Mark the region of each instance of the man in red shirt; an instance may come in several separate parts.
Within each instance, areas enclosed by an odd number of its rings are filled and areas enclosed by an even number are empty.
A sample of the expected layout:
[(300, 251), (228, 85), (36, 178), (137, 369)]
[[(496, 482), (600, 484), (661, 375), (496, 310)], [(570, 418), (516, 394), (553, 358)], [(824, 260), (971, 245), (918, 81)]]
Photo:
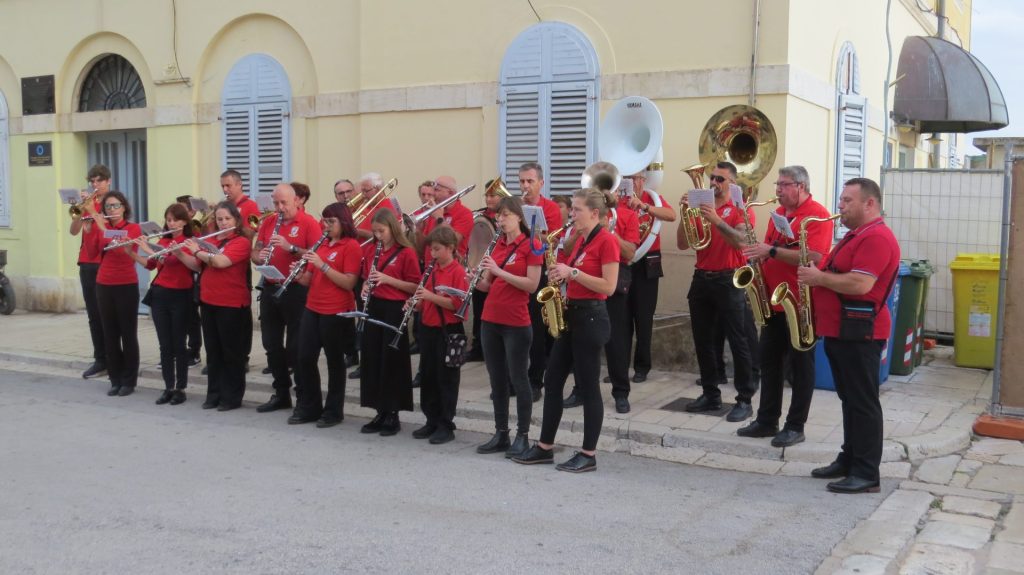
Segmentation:
[[(473, 212), (463, 205), (460, 198), (443, 209), (443, 213), (436, 211), (430, 214), (424, 224), (423, 230), (421, 251), (425, 262), (430, 260), (430, 246), (425, 237), (440, 224), (446, 224), (453, 228), (458, 236), (459, 241), (456, 253), (456, 259), (464, 263), (468, 252), (468, 243), (473, 225)], [(434, 180), (433, 191), (433, 200), (435, 204), (443, 202), (456, 193), (456, 182), (452, 176), (440, 176)]]
[[(102, 232), (99, 226), (95, 226), (88, 220), (83, 220), (81, 216), (89, 214), (86, 210), (78, 216), (72, 216), (69, 231), (72, 236), (82, 234), (80, 250), (78, 259), (79, 273), (87, 315), (93, 349), (94, 362), (83, 372), (82, 377), (86, 379), (101, 376), (106, 373), (104, 338), (96, 296), (96, 279), (101, 259), (100, 254), (90, 247), (96, 242), (96, 234)], [(82, 201), (94, 196), (92, 214), (102, 214), (103, 199), (110, 189), (111, 175), (109, 168), (99, 163), (89, 168), (87, 180), (93, 189), (92, 193), (82, 192)]]
[[(543, 379), (547, 364), (547, 357), (554, 342), (549, 334), (541, 316), (542, 307), (536, 300), (537, 291), (529, 299), (529, 309), (533, 331), (533, 338), (531, 343), (528, 375), (533, 393), (533, 401), (537, 401), (542, 397)], [(542, 207), (549, 235), (562, 226), (561, 212), (557, 203), (541, 194), (545, 184), (543, 167), (538, 162), (528, 162), (521, 165), (518, 172), (520, 188), (524, 205)], [(546, 281), (541, 281), (537, 292), (546, 285)], [(546, 265), (542, 270), (542, 277), (546, 277)], [(531, 222), (527, 221), (527, 226), (531, 227)]]
[(346, 203), (355, 195), (355, 186), (349, 179), (341, 179), (336, 182), (334, 186), (334, 193), (337, 202)]
[[(372, 237), (372, 221), (375, 214), (382, 209), (389, 209), (398, 216), (397, 211), (389, 198), (382, 198), (372, 209), (362, 208), (361, 221), (357, 223), (357, 233), (359, 241), (364, 241)], [(381, 174), (374, 172), (370, 172), (363, 175), (360, 179), (358, 188), (364, 199), (364, 204), (352, 211), (354, 212), (364, 206), (368, 202), (385, 186)]]
[[(260, 217), (261, 212), (257, 203), (244, 193), (242, 177), (238, 171), (232, 169), (228, 169), (221, 174), (220, 183), (223, 193), (228, 200), (234, 202), (240, 213), (243, 223), (247, 222), (251, 216)], [(243, 229), (249, 227), (244, 224)]]
[[(290, 389), (292, 384), (289, 371), (297, 366), (299, 325), (306, 303), (308, 288), (293, 281), (281, 297), (275, 295), (283, 280), (266, 280), (260, 300), (260, 316), (262, 341), (273, 378), (274, 393), (268, 402), (256, 408), (260, 412), (268, 412), (292, 407)], [(264, 220), (260, 227), (250, 260), (256, 265), (273, 265), (284, 277), (289, 275), (291, 265), (299, 260), (321, 237), (322, 229), (316, 219), (301, 209), (294, 190), (289, 184), (282, 183), (275, 186), (272, 197), (276, 213)]]
[[(792, 348), (788, 323), (781, 306), (773, 306), (772, 313), (761, 330), (759, 354), (762, 380), (761, 397), (756, 419), (736, 432), (743, 437), (773, 437), (771, 445), (775, 447), (787, 447), (805, 440), (804, 428), (809, 412), (815, 381), (815, 355), (813, 350), (801, 351)], [(813, 199), (810, 190), (809, 175), (803, 166), (789, 166), (780, 169), (775, 185), (780, 207), (775, 212), (787, 219), (793, 235), (788, 236), (776, 227), (774, 220), (769, 220), (764, 242), (743, 248), (746, 258), (761, 261), (766, 291), (769, 298), (779, 284), (786, 282), (792, 295), (799, 294), (796, 275), (799, 262), (799, 231), (801, 223), (805, 218), (826, 218), (830, 215), (825, 207)], [(816, 262), (830, 250), (833, 236), (833, 225), (831, 221), (809, 223), (808, 228), (808, 247), (812, 260)], [(782, 410), (784, 373), (787, 362), (791, 369), (792, 398), (784, 427), (780, 432), (778, 425)]]
[(840, 222), (850, 230), (819, 267), (801, 267), (798, 271), (799, 281), (813, 287), (812, 296), (816, 331), (822, 337), (837, 391), (842, 404), (844, 440), (840, 453), (832, 464), (812, 471), (812, 476), (820, 478), (845, 478), (828, 484), (828, 491), (843, 493), (878, 492), (883, 435), (883, 415), (878, 396), (880, 357), (889, 336), (892, 319), (885, 303), (896, 279), (901, 249), (881, 216), (882, 193), (876, 182), (866, 178), (854, 178), (845, 183), (839, 200)]
[[(711, 179), (714, 190), (714, 207), (703, 204), (700, 208), (702, 215), (711, 225), (711, 239), (707, 247), (696, 252), (697, 261), (688, 297), (695, 350), (700, 370), (703, 394), (685, 407), (688, 412), (705, 412), (721, 410), (722, 405), (714, 349), (713, 327), (717, 326), (724, 331), (732, 352), (734, 364), (734, 381), (737, 391), (736, 403), (727, 416), (728, 421), (743, 421), (753, 412), (750, 403), (756, 388), (752, 375), (752, 357), (746, 330), (748, 308), (744, 291), (734, 287), (732, 281), (735, 269), (746, 263), (741, 250), (745, 241), (745, 223), (742, 215), (731, 199), (730, 184), (734, 183), (737, 171), (732, 163), (723, 161), (716, 164), (712, 170)], [(680, 250), (690, 249), (682, 221), (677, 231), (677, 245)], [(681, 216), (685, 219), (685, 211), (688, 207), (686, 194), (681, 199)]]

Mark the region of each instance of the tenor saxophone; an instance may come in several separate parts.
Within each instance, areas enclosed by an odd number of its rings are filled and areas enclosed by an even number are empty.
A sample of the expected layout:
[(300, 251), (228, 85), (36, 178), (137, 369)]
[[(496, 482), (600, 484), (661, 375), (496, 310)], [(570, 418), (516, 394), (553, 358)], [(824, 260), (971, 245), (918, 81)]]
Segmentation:
[[(792, 347), (798, 351), (807, 351), (812, 350), (816, 342), (816, 336), (813, 324), (813, 312), (810, 286), (798, 281), (798, 295), (794, 296), (786, 282), (780, 283), (773, 292), (771, 299), (771, 305), (782, 305), (789, 329), (790, 338)], [(799, 266), (804, 267), (811, 265), (807, 241), (807, 226), (811, 223), (825, 222), (839, 218), (839, 213), (825, 218), (808, 217), (801, 220), (799, 236)]]
[[(561, 293), (560, 282), (550, 279), (548, 285), (541, 289), (536, 296), (536, 301), (542, 305), (541, 313), (543, 321), (548, 328), (548, 332), (553, 338), (557, 338), (568, 329), (565, 320), (565, 304)], [(567, 224), (546, 236), (547, 250), (545, 256), (545, 262), (548, 270), (553, 269), (557, 262), (557, 248), (560, 234), (572, 224)]]
[[(745, 289), (752, 308), (755, 322), (758, 326), (764, 326), (772, 311), (760, 260), (752, 260), (745, 266), (739, 268), (734, 272), (733, 283), (735, 288)], [(746, 245), (755, 245), (757, 241), (755, 231), (751, 225), (747, 209), (740, 209), (746, 228)], [(777, 202), (779, 198), (773, 198), (764, 202), (748, 203), (746, 208), (757, 207)]]

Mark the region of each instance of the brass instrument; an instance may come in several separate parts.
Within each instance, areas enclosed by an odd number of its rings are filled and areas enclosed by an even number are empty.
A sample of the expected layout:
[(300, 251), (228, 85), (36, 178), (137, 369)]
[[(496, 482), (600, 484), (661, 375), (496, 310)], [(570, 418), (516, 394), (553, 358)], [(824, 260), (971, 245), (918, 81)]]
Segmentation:
[(484, 196), (493, 194), (503, 198), (507, 198), (512, 196), (511, 192), (506, 187), (501, 177), (499, 176), (493, 180), (489, 186), (484, 191)]
[[(206, 228), (214, 214), (214, 210), (209, 211), (201, 214), (197, 214), (190, 220), (189, 225), (190, 225), (194, 235), (199, 235)], [(258, 219), (256, 225), (254, 228), (258, 226)]]
[[(739, 268), (734, 272), (733, 283), (734, 287), (746, 290), (753, 312), (755, 323), (759, 326), (764, 326), (772, 311), (764, 280), (763, 272), (760, 260), (752, 260), (745, 266)], [(753, 245), (757, 244), (756, 234), (752, 226), (746, 209), (740, 209), (746, 228), (746, 245)], [(766, 201), (746, 204), (745, 208), (757, 207), (777, 202), (777, 197)]]
[(370, 215), (383, 200), (388, 198), (397, 186), (398, 182), (398, 178), (392, 178), (382, 187), (370, 197), (366, 199), (365, 194), (360, 193), (346, 203), (352, 212), (353, 223), (356, 226), (360, 225), (364, 219)]
[(69, 215), (73, 217), (81, 217), (85, 211), (87, 205), (94, 202), (100, 191), (96, 190), (79, 203), (70, 205), (68, 211)]
[(412, 223), (417, 226), (434, 212), (440, 209), (442, 210), (460, 199), (467, 194), (471, 192), (475, 189), (475, 183), (455, 193), (444, 200), (426, 208), (412, 216)]
[(729, 161), (737, 167), (736, 183), (744, 189), (744, 201), (749, 201), (757, 196), (757, 185), (768, 173), (772, 169), (777, 153), (778, 142), (775, 130), (770, 120), (758, 109), (744, 105), (731, 105), (720, 110), (709, 118), (702, 132), (699, 141), (699, 161), (706, 166), (712, 166), (719, 161)]
[[(550, 279), (548, 285), (541, 289), (536, 296), (536, 301), (542, 305), (541, 313), (543, 321), (548, 327), (548, 332), (553, 338), (557, 338), (568, 329), (565, 320), (565, 306), (560, 287), (560, 282)], [(557, 248), (560, 234), (572, 224), (568, 223), (546, 236), (547, 250), (545, 257), (545, 262), (548, 270), (553, 269), (557, 261)]]
[[(399, 326), (397, 327), (395, 336), (389, 346), (393, 349), (398, 349), (401, 338), (405, 333), (409, 321), (413, 314), (415, 309), (419, 302), (419, 298), (415, 294), (407, 300), (405, 312)], [(417, 289), (425, 287), (433, 272), (436, 263), (436, 259), (428, 263)]]
[[(274, 298), (279, 300), (284, 294), (289, 286), (304, 270), (308, 264), (308, 260), (302, 259), (294, 266), (285, 280), (273, 295)], [(320, 238), (307, 250), (315, 253), (323, 243), (329, 239), (330, 231), (324, 231)]]
[[(699, 207), (688, 207), (682, 215), (682, 222), (687, 240), (690, 247), (697, 251), (705, 249), (711, 244), (711, 226), (709, 221), (702, 215)], [(704, 189), (704, 174), (706, 167), (702, 164), (697, 164), (683, 170), (690, 176), (695, 189)]]
[[(465, 320), (469, 307), (472, 302), (472, 295), (475, 290), (477, 284), (482, 277), (485, 271), (479, 263), (470, 282), (465, 296), (459, 308), (454, 315), (461, 320)], [(487, 257), (493, 252), (499, 239), (503, 232), (499, 228), (495, 233), (490, 243), (486, 249), (482, 257)]]
[[(247, 223), (250, 228), (255, 231), (259, 228), (260, 224), (266, 219), (277, 212), (273, 210), (268, 210), (263, 211), (259, 216), (254, 215), (250, 215), (248, 218)], [(207, 216), (201, 220), (205, 223)]]
[(581, 189), (594, 188), (607, 193), (618, 188), (622, 180), (622, 176), (615, 164), (604, 161), (598, 161), (588, 166), (581, 175)]
[[(813, 312), (810, 287), (798, 281), (798, 295), (794, 296), (786, 282), (782, 282), (776, 288), (771, 298), (771, 305), (782, 305), (789, 329), (791, 344), (796, 351), (810, 351), (816, 343), (816, 336), (813, 324)], [(825, 222), (839, 218), (839, 213), (825, 218), (808, 217), (801, 220), (799, 236), (799, 266), (806, 267), (811, 265), (807, 241), (807, 227), (809, 223)]]

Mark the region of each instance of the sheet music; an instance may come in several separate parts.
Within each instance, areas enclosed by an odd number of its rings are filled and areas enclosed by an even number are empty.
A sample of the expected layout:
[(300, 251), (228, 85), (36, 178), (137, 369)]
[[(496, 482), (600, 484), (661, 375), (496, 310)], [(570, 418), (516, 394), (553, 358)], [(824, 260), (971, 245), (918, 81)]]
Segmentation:
[(119, 239), (126, 238), (128, 234), (127, 230), (121, 229), (108, 229), (110, 228), (104, 230), (104, 239)]
[(714, 197), (715, 191), (712, 189), (693, 189), (688, 192), (688, 203), (690, 208), (698, 208), (702, 205), (708, 205), (714, 208), (715, 202)]
[(265, 279), (269, 280), (282, 281), (287, 278), (275, 267), (271, 265), (260, 265), (255, 267), (255, 270), (259, 272)]
[(618, 190), (620, 197), (627, 197), (633, 195), (634, 191), (634, 184), (632, 178), (623, 178), (620, 183)]
[(215, 245), (207, 241), (203, 240), (196, 240), (201, 250), (209, 252), (216, 255), (221, 253), (221, 250)]
[(80, 193), (79, 189), (63, 188), (58, 190), (58, 193), (61, 198), (62, 203), (67, 204), (76, 204), (80, 202)]
[(273, 204), (273, 200), (270, 194), (262, 193), (256, 193), (252, 198), (257, 204), (257, 205), (261, 211), (266, 211), (274, 209)]
[(730, 190), (731, 198), (734, 204), (740, 209), (744, 209), (745, 205), (743, 194), (743, 188), (736, 184), (730, 184)]
[(548, 230), (547, 222), (541, 207), (537, 206), (523, 205), (522, 207), (527, 227), (534, 231), (541, 232), (547, 232)]
[(148, 221), (140, 224), (139, 225), (142, 235), (150, 235), (162, 232), (163, 231), (162, 227), (155, 223), (156, 222)]
[(196, 212), (201, 212), (206, 210), (210, 207), (206, 199), (200, 198), (190, 198), (189, 203), (190, 209)]
[(773, 211), (770, 214), (775, 227), (778, 231), (790, 239), (797, 239), (790, 224), (787, 218), (783, 215)]

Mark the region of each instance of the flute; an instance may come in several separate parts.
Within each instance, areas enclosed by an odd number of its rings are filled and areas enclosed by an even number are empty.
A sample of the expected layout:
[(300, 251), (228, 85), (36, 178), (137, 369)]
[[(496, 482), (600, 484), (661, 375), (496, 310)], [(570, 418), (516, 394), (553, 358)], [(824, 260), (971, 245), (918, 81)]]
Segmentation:
[[(157, 258), (162, 257), (167, 254), (178, 250), (185, 246), (180, 242), (179, 244), (174, 244), (162, 250), (153, 253), (147, 256), (147, 259), (157, 257)], [(193, 238), (197, 241), (202, 241), (213, 238), (227, 232), (233, 231), (236, 229), (232, 227), (233, 228), (228, 228), (197, 238)]]

